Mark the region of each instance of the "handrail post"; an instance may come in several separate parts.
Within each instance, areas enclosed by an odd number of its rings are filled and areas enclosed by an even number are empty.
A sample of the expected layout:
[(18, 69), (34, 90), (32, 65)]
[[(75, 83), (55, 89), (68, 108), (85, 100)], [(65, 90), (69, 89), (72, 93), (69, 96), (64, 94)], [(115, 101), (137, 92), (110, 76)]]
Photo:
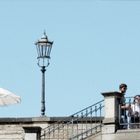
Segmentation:
[(115, 92), (105, 92), (101, 94), (104, 96), (105, 110), (105, 114), (103, 122), (104, 126), (103, 129), (103, 133), (112, 133), (116, 132), (117, 128), (118, 130), (119, 114), (119, 101), (122, 95), (118, 92), (114, 91)]

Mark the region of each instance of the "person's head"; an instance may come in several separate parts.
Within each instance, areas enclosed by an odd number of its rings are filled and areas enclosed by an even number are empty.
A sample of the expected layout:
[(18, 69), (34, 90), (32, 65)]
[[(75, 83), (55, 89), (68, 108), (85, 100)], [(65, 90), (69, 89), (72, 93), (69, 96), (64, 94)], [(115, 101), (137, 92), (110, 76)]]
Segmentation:
[(125, 93), (127, 89), (127, 85), (123, 83), (121, 84), (120, 84), (119, 88), (120, 92), (124, 94)]
[(140, 95), (136, 95), (135, 97), (134, 95), (134, 103), (140, 103)]

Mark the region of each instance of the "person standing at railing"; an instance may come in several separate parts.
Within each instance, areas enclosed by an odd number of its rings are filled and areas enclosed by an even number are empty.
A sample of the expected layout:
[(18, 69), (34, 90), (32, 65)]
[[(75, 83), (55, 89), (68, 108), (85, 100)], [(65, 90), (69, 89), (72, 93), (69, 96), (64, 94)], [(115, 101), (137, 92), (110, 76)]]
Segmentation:
[(122, 94), (122, 95), (119, 101), (120, 107), (120, 123), (124, 125), (121, 125), (121, 129), (124, 129), (129, 128), (129, 121), (130, 119), (128, 115), (128, 111), (131, 109), (131, 105), (129, 104), (127, 105), (125, 101), (125, 94), (127, 89), (127, 85), (123, 83), (121, 85), (120, 83), (119, 90), (120, 90), (120, 94)]
[(130, 114), (131, 118), (131, 123), (133, 124), (132, 127), (133, 128), (139, 128), (140, 124), (140, 95), (136, 95), (134, 98), (134, 101), (132, 105), (131, 106), (131, 110)]

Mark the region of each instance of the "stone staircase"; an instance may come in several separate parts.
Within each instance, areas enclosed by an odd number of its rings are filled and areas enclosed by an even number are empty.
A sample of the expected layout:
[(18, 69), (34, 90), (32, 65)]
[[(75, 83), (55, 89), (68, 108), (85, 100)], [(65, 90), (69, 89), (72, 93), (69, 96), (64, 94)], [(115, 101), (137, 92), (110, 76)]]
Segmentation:
[(81, 110), (74, 114), (66, 118), (60, 120), (50, 125), (42, 130), (41, 135), (41, 140), (82, 140), (87, 138), (100, 132), (101, 130), (103, 117), (104, 115), (103, 107), (104, 109), (104, 102), (103, 100), (86, 108), (82, 110)]

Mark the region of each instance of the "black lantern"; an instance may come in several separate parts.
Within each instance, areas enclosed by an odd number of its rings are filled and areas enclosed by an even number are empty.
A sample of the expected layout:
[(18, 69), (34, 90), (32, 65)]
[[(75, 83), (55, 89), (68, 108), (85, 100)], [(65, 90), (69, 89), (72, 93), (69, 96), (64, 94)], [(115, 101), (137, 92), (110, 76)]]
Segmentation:
[(42, 38), (35, 43), (37, 49), (38, 57), (37, 56), (38, 62), (38, 66), (41, 67), (42, 77), (42, 88), (41, 103), (41, 115), (44, 116), (45, 114), (45, 75), (46, 67), (48, 67), (50, 63), (49, 64), (50, 55), (52, 47), (53, 42), (51, 42), (49, 41), (47, 36), (45, 32), (44, 33), (44, 34)]
[[(52, 47), (53, 42), (51, 42), (49, 41), (47, 36), (45, 32), (44, 33), (44, 34), (40, 40), (39, 40), (35, 43), (36, 45), (38, 55), (37, 60), (38, 58), (38, 65), (41, 66), (48, 66), (49, 64), (50, 55)], [(46, 64), (46, 60), (47, 58), (47, 62)]]

